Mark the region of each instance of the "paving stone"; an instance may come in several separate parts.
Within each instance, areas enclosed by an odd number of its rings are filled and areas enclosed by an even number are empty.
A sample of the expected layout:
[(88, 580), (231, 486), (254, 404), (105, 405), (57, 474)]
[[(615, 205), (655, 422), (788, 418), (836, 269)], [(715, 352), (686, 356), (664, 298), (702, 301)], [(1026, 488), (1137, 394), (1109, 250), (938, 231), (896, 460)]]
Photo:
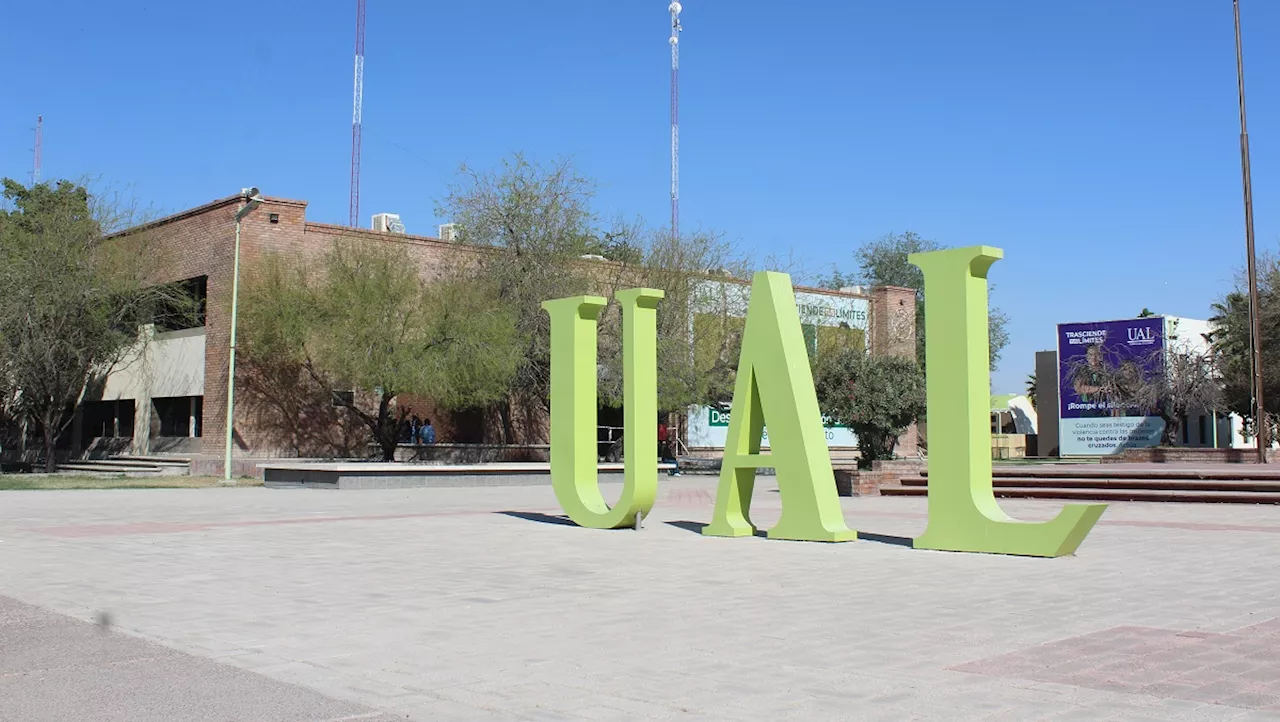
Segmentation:
[[(0, 514), (0, 594), (89, 622), (108, 611), (117, 632), (409, 719), (820, 719), (1142, 719), (1220, 719), (1277, 713), (1264, 708), (1280, 687), (1280, 508), (1242, 505), (1113, 504), (1075, 557), (1049, 560), (926, 552), (870, 541), (831, 545), (703, 538), (696, 530), (710, 518), (715, 479), (688, 476), (666, 481), (646, 528), (605, 533), (563, 524), (550, 487), (344, 491), (237, 489), (4, 493)], [(877, 534), (910, 538), (924, 529), (924, 499), (863, 497), (841, 500), (849, 525)], [(766, 476), (758, 487), (752, 517), (765, 529), (779, 517), (779, 498)], [(1010, 499), (1001, 504), (1019, 519), (1050, 519), (1061, 503)], [(4, 663), (36, 658), (41, 646), (34, 631)]]

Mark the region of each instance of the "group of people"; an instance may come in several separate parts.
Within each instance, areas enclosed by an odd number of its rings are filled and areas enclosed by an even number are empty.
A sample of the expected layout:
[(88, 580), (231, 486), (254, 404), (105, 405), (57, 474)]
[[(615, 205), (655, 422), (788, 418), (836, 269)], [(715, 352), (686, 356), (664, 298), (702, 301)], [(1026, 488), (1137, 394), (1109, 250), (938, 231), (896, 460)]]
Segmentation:
[(410, 418), (402, 421), (400, 433), (400, 443), (415, 444), (434, 444), (436, 440), (436, 433), (430, 419), (420, 419), (416, 414)]

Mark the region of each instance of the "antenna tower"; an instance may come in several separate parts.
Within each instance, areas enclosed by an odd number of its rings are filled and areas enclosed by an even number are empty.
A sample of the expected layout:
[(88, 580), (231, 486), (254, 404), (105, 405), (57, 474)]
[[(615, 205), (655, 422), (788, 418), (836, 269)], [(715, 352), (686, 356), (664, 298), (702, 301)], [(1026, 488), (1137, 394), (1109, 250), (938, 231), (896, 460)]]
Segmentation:
[(365, 43), (365, 18), (366, 0), (357, 0), (357, 13), (355, 46), (352, 145), (350, 194), (350, 207), (349, 226), (359, 227), (359, 199), (360, 177), (361, 135), (363, 86), (363, 74)]
[(668, 5), (671, 18), (671, 35), (669, 41), (671, 49), (671, 97), (670, 101), (671, 129), (671, 231), (674, 238), (678, 238), (679, 232), (679, 37), (682, 30), (680, 19), (682, 4), (677, 0)]
[(42, 159), (42, 115), (38, 115), (35, 130), (35, 139), (33, 151), (34, 159), (32, 176), (34, 185), (41, 183)]

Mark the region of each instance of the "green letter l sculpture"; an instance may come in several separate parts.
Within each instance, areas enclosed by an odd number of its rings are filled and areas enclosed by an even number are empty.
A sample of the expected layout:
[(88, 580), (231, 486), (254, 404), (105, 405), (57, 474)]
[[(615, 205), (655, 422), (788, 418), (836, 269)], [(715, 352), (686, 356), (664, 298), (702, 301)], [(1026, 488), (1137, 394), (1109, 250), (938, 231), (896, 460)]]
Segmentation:
[(618, 503), (610, 510), (599, 489), (597, 475), (597, 319), (607, 300), (597, 296), (583, 296), (547, 301), (541, 305), (550, 315), (551, 357), (551, 473), (555, 495), (569, 518), (582, 527), (606, 529), (634, 526), (637, 515), (647, 516), (655, 501), (657, 486), (657, 434), (656, 307), (664, 292), (650, 289), (629, 289), (618, 293), (623, 319), (624, 403), (624, 487)]
[(1106, 504), (1068, 504), (1054, 520), (1038, 523), (1014, 521), (997, 504), (993, 491), (989, 424), (990, 394), (987, 272), (1003, 255), (1000, 249), (978, 246), (911, 255), (908, 261), (922, 269), (925, 279), (927, 395), (929, 428), (928, 521), (925, 533), (913, 541), (916, 548), (1051, 557), (1073, 554), (1106, 508)]

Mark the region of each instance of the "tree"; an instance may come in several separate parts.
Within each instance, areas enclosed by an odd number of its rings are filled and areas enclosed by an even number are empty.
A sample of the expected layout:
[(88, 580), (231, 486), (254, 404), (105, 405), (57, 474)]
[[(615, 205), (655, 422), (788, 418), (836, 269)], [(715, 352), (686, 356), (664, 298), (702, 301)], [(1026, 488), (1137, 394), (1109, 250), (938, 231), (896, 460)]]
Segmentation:
[[(916, 331), (917, 361), (923, 369), (925, 362), (925, 332), (924, 279), (921, 271), (906, 260), (910, 254), (942, 250), (947, 247), (908, 231), (900, 234), (889, 234), (864, 244), (853, 253), (858, 269), (852, 273), (844, 273), (835, 268), (829, 276), (819, 280), (819, 286), (834, 289), (856, 285), (886, 285), (917, 289)], [(1003, 350), (1009, 342), (1007, 314), (993, 306), (989, 310), (990, 366), (992, 370), (997, 368)]]
[[(727, 406), (732, 399), (749, 287), (738, 280), (750, 274), (745, 262), (721, 235), (701, 231), (676, 237), (664, 229), (650, 232), (641, 264), (624, 275), (636, 284), (664, 291), (664, 299), (658, 306), (659, 408), (666, 411), (682, 410), (691, 406)], [(613, 349), (606, 367), (614, 371), (609, 377), (619, 382), (602, 391), (602, 397), (620, 403), (620, 349)]]
[(520, 347), (514, 343), (515, 318), (506, 308), (493, 304), (493, 289), (460, 269), (456, 275), (424, 283), (408, 255), (396, 247), (339, 239), (314, 270), (275, 255), (268, 257), (246, 284), (242, 317), (245, 358), (250, 367), (278, 368), (280, 363), (291, 364), (365, 425), (387, 461), (394, 459), (400, 428), (408, 412), (394, 404), (400, 394), (427, 395), (443, 409), (469, 408), (502, 398), (520, 362)]
[[(1208, 335), (1223, 385), (1223, 401), (1225, 408), (1242, 417), (1250, 429), (1256, 429), (1256, 411), (1253, 404), (1253, 366), (1248, 292), (1243, 280), (1239, 279), (1234, 289), (1213, 305), (1214, 314), (1210, 320), (1214, 330)], [(1267, 253), (1259, 258), (1257, 264), (1259, 302), (1260, 340), (1264, 402), (1268, 409), (1280, 409), (1280, 259)], [(1274, 410), (1267, 417), (1275, 418)]]
[(146, 232), (112, 237), (108, 234), (134, 220), (132, 209), (111, 199), (93, 195), (84, 185), (65, 180), (26, 187), (10, 179), (3, 179), (5, 208), (0, 209), (0, 356), (0, 372), (10, 390), (11, 414), (41, 432), (46, 471), (56, 469), (56, 442), (68, 428), (88, 388), (141, 350), (139, 329), (163, 311), (178, 316), (196, 314), (195, 300), (178, 285), (157, 285), (150, 281), (160, 257)]
[(1025, 383), (1026, 389), (1026, 395), (1030, 404), (1034, 410), (1038, 410), (1037, 404), (1038, 388), (1038, 377), (1034, 374), (1028, 375)]
[(859, 468), (869, 468), (874, 460), (893, 459), (898, 437), (924, 414), (926, 406), (924, 373), (913, 360), (894, 356), (868, 355), (857, 349), (851, 349), (828, 360), (819, 367), (815, 381), (820, 406), (828, 417), (850, 429), (858, 437)]
[[(518, 426), (535, 427), (538, 420), (529, 415), (540, 408), (544, 414), (549, 408), (549, 317), (540, 306), (543, 301), (588, 293), (611, 296), (626, 261), (633, 261), (639, 256), (639, 225), (616, 222), (606, 229), (593, 209), (594, 185), (567, 160), (543, 165), (517, 154), (492, 171), (480, 171), (464, 166), (437, 213), (460, 224), (460, 243), (491, 248), (497, 252), (476, 254), (474, 273), (494, 289), (497, 304), (514, 318), (514, 337), (521, 348), (520, 359), (507, 393), (491, 404), (501, 418), (504, 442), (517, 443), (522, 435)], [(603, 265), (583, 256), (616, 261)]]

